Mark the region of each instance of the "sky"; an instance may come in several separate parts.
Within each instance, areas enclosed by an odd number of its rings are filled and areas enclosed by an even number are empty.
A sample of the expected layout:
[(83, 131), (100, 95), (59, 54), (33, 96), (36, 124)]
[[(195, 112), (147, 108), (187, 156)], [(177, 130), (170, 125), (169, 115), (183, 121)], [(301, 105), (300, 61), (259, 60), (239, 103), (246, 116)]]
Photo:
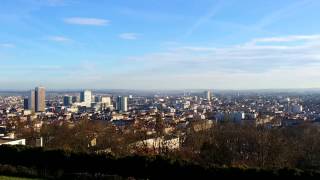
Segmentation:
[(40, 84), (50, 89), (76, 89), (80, 88), (99, 89), (268, 89), (293, 88), (320, 88), (320, 0), (167, 0), (101, 0), (97, 1), (87, 0), (0, 0), (0, 89), (29, 89)]

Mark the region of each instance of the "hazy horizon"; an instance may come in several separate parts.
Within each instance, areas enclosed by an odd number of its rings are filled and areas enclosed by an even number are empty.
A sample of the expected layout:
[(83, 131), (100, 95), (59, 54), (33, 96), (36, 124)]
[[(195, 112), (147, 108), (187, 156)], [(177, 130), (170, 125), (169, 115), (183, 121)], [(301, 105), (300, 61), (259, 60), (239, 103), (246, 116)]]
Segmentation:
[(268, 89), (301, 89), (320, 88), (320, 50), (320, 29), (319, 17), (320, 0), (275, 0), (265, 1), (247, 0), (241, 1), (231, 0), (225, 1), (221, 0), (185, 1), (180, 0), (148, 1), (102, 1), (96, 2), (85, 0), (2, 0), (0, 8), (0, 79), (1, 89), (16, 89), (27, 90), (41, 84), (49, 89), (137, 89), (141, 90), (214, 89), (237, 90)]
[[(99, 89), (93, 88), (69, 88), (59, 89), (49, 88), (45, 87), (47, 92), (60, 92), (58, 91), (65, 92), (73, 92), (86, 90), (97, 91), (121, 91), (119, 92), (126, 91), (140, 91), (151, 92), (155, 91), (164, 92), (176, 91), (181, 92), (185, 91), (186, 92), (196, 92), (211, 91), (215, 92), (234, 91), (240, 91), (238, 92), (245, 91), (243, 92), (251, 91), (253, 92), (258, 91), (256, 92), (263, 91), (267, 91), (274, 92), (272, 91), (279, 92), (286, 91), (290, 92), (313, 91), (320, 91), (320, 88), (276, 88), (256, 89), (226, 89), (208, 88), (188, 89), (129, 89), (109, 88), (103, 88)], [(1, 89), (0, 87), (0, 93), (3, 92), (27, 92), (33, 89), (38, 86), (36, 86), (24, 89)]]

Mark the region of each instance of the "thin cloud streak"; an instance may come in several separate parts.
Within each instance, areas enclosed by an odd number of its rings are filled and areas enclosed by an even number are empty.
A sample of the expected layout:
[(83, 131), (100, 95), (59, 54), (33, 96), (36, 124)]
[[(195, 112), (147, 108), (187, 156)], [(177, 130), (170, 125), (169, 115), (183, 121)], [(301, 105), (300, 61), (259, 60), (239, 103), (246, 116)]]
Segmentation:
[(0, 43), (0, 47), (5, 48), (13, 48), (16, 46), (14, 44), (10, 43)]
[(276, 42), (285, 42), (302, 41), (313, 41), (320, 40), (320, 35), (294, 35), (290, 36), (280, 37), (262, 38), (255, 39), (250, 43), (254, 44), (262, 42), (262, 43), (267, 42), (265, 43)]
[(47, 39), (51, 41), (60, 42), (69, 42), (72, 40), (68, 38), (63, 36), (49, 36)]
[(70, 17), (72, 18), (68, 18), (64, 19), (64, 22), (69, 24), (82, 25), (99, 26), (105, 26), (110, 24), (110, 21), (106, 19), (94, 18), (78, 17)]
[(126, 40), (134, 40), (138, 39), (139, 34), (135, 33), (123, 33), (119, 35), (120, 38)]
[(303, 8), (304, 6), (309, 5), (315, 0), (301, 0), (303, 1), (298, 1), (287, 6), (277, 10), (268, 14), (264, 17), (259, 20), (256, 24), (251, 27), (252, 29), (259, 30), (263, 29), (268, 26), (280, 20), (280, 19), (284, 19), (289, 17), (298, 10)]
[(185, 37), (187, 37), (191, 35), (201, 26), (212, 18), (219, 12), (223, 5), (222, 2), (224, 2), (220, 0), (215, 4), (214, 4), (210, 10), (203, 16), (199, 18), (185, 34)]

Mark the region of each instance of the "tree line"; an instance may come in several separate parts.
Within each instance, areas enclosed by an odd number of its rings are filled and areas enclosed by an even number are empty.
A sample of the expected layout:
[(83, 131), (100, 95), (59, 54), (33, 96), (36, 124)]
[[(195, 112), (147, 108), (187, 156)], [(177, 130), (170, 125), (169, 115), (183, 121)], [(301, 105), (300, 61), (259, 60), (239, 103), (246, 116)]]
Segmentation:
[[(179, 150), (169, 151), (166, 148), (160, 151), (156, 151), (141, 147), (132, 146), (135, 142), (164, 135), (164, 129), (167, 125), (158, 117), (154, 124), (148, 124), (142, 120), (138, 120), (131, 126), (121, 128), (113, 125), (109, 122), (105, 122), (88, 120), (84, 117), (75, 123), (61, 122), (48, 124), (44, 124), (40, 131), (36, 131), (31, 128), (22, 128), (26, 125), (20, 125), (16, 127), (23, 127), (17, 130), (18, 134), (21, 138), (27, 137), (28, 142), (32, 142), (37, 137), (43, 137), (44, 141), (44, 148), (52, 150), (58, 149), (65, 151), (74, 151), (82, 153), (102, 153), (116, 156), (117, 157), (125, 157), (135, 155), (159, 155), (175, 159), (179, 159), (194, 162), (204, 167), (212, 166), (219, 167), (269, 168), (297, 168), (305, 170), (320, 170), (320, 130), (318, 126), (307, 123), (299, 126), (271, 128), (246, 124), (242, 125), (228, 122), (218, 123), (214, 124), (211, 128), (195, 132), (192, 123), (182, 132), (174, 131), (173, 134), (180, 134), (181, 142)], [(148, 135), (148, 129), (151, 125), (155, 128), (156, 133), (152, 135)], [(96, 139), (95, 144), (91, 144), (93, 139)]]
[(176, 159), (158, 155), (156, 156), (135, 156), (118, 157), (102, 154), (78, 152), (63, 150), (46, 150), (42, 148), (34, 148), (23, 146), (8, 146), (4, 145), (0, 147), (0, 173), (3, 174), (37, 177), (49, 179), (128, 179), (126, 178), (136, 179), (205, 179), (221, 177), (280, 177), (295, 177), (299, 176), (308, 177), (316, 177), (320, 176), (320, 172), (285, 168), (275, 169), (247, 168), (231, 167), (218, 167), (209, 165), (204, 166), (191, 161)]
[(286, 167), (293, 168), (320, 170), (320, 130), (318, 126), (306, 124), (300, 126), (276, 128), (257, 127), (250, 125), (242, 125), (231, 123), (222, 123), (220, 124), (216, 124), (215, 127), (209, 130), (200, 132), (189, 132), (183, 147), (181, 154), (189, 154), (190, 156), (185, 157), (197, 161), (202, 164), (207, 165), (246, 167), (273, 168), (282, 168)]

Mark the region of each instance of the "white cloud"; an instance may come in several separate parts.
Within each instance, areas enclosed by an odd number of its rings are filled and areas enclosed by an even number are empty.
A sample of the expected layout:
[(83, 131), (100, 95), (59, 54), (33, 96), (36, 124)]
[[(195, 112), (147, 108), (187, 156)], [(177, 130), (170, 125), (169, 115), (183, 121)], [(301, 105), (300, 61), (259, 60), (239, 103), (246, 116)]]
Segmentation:
[[(289, 36), (264, 38), (261, 40), (271, 42), (267, 45), (245, 43), (228, 47), (186, 46), (172, 48), (166, 51), (157, 53), (145, 54), (144, 56), (130, 57), (126, 60), (126, 66), (129, 67), (134, 64), (144, 64), (138, 69), (134, 69), (126, 74), (116, 76), (130, 77), (130, 80), (137, 82), (142, 81), (135, 86), (143, 85), (143, 81), (148, 82), (153, 81), (158, 83), (150, 86), (155, 87), (159, 84), (165, 88), (208, 88), (212, 87), (221, 88), (268, 88), (305, 87), (320, 87), (316, 79), (320, 78), (320, 74), (317, 69), (320, 68), (320, 42), (316, 43), (310, 43), (310, 41), (317, 42), (318, 35), (301, 35), (297, 36)], [(291, 42), (298, 40), (302, 43), (287, 43), (278, 45), (278, 41), (285, 42)], [(252, 40), (248, 42), (258, 41)], [(276, 44), (272, 44), (275, 40)]]
[(281, 42), (286, 42), (303, 41), (319, 41), (320, 39), (320, 35), (293, 35), (291, 36), (280, 37), (262, 38), (258, 38), (251, 41), (251, 44), (254, 44), (262, 42), (263, 43)]
[(69, 42), (72, 40), (68, 38), (63, 36), (50, 36), (49, 35), (48, 40), (58, 42)]
[(27, 72), (44, 71), (52, 71), (61, 70), (62, 68), (61, 66), (55, 65), (36, 65), (38, 66), (31, 65), (33, 66), (25, 65), (3, 65), (5, 66), (1, 66), (1, 71), (13, 71), (11, 72), (17, 71), (22, 72), (20, 71)]
[(139, 34), (135, 33), (123, 33), (118, 36), (122, 39), (129, 40), (136, 40), (138, 38)]
[[(211, 47), (191, 46), (179, 47), (163, 52), (148, 54), (138, 57), (131, 57), (130, 60), (141, 61), (155, 65), (160, 64), (166, 64), (179, 63), (183, 65), (183, 63), (197, 63), (198, 66), (203, 65), (204, 67), (211, 65), (216, 68), (223, 67), (232, 69), (236, 66), (241, 69), (257, 69), (257, 66), (262, 67), (265, 71), (279, 65), (283, 66), (291, 64), (306, 64), (310, 62), (319, 61), (320, 53), (318, 50), (320, 48), (320, 44), (309, 44), (305, 41), (303, 44), (295, 45), (266, 45), (252, 44), (248, 45), (248, 43), (226, 47), (218, 48), (220, 47)], [(300, 36), (305, 38), (308, 36)]]
[(7, 48), (13, 48), (16, 46), (14, 44), (10, 43), (0, 43), (0, 47)]
[(70, 24), (85, 25), (100, 26), (104, 26), (109, 25), (110, 21), (106, 19), (94, 18), (77, 17), (70, 17), (72, 18), (68, 18), (64, 19), (64, 22)]
[[(319, 35), (299, 35), (295, 36), (272, 37), (260, 38), (273, 40), (267, 45), (256, 43), (248, 45), (252, 40), (241, 44), (224, 47), (198, 46), (181, 46), (181, 44), (177, 44), (166, 51), (147, 54), (142, 56), (130, 57), (123, 62), (119, 62), (118, 66), (109, 71), (103, 71), (104, 65), (100, 62), (98, 63), (93, 60), (84, 61), (74, 67), (61, 67), (62, 69), (46, 71), (46, 67), (42, 67), (43, 71), (40, 71), (42, 80), (57, 87), (76, 87), (138, 89), (183, 89), (187, 88), (204, 89), (212, 88), (217, 89), (257, 89), (280, 88), (320, 88), (320, 84), (318, 80), (320, 79), (320, 42), (315, 38)], [(48, 71), (55, 75), (59, 71), (58, 76), (47, 77)], [(285, 43), (279, 45), (278, 39)], [(301, 43), (294, 43), (297, 39)], [(20, 73), (24, 71), (19, 69)], [(70, 69), (76, 69), (71, 72)], [(274, 39), (277, 39), (274, 44)], [(30, 77), (30, 80), (35, 77)]]

